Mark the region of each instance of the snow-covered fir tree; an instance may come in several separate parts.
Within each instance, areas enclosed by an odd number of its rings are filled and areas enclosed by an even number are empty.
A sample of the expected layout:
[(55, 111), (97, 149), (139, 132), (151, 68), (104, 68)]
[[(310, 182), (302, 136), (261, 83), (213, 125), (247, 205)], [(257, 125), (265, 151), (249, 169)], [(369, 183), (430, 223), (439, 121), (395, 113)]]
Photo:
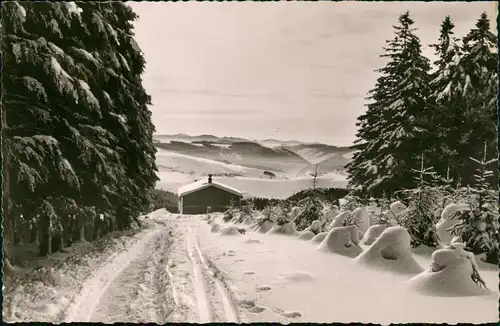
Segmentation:
[(420, 169), (412, 169), (417, 188), (399, 191), (410, 205), (396, 218), (399, 224), (407, 229), (411, 237), (413, 246), (417, 246), (423, 244), (429, 246), (434, 246), (438, 245), (435, 227), (438, 218), (435, 214), (436, 209), (438, 208), (439, 196), (435, 183), (438, 178), (432, 166), (425, 167), (424, 157), (422, 156)]
[[(466, 77), (462, 85), (462, 91), (465, 96), (465, 121), (466, 125), (463, 131), (463, 144), (460, 149), (460, 159), (467, 163), (462, 164), (467, 168), (462, 169), (461, 174), (464, 184), (474, 184), (474, 166), (470, 164), (469, 157), (483, 157), (483, 144), (487, 142), (487, 153), (488, 157), (497, 155), (497, 113), (498, 75), (498, 60), (497, 37), (491, 30), (490, 22), (485, 12), (478, 20), (475, 26), (463, 39), (462, 55), (461, 63)], [(496, 178), (490, 181), (492, 186), (497, 185)], [(493, 174), (497, 176), (497, 170)]]
[[(448, 15), (441, 24), (440, 36), (437, 44), (430, 45), (435, 49), (435, 53), (438, 58), (434, 63), (437, 69), (433, 72), (431, 86), (432, 90), (429, 103), (435, 110), (436, 124), (433, 132), (437, 135), (433, 150), (428, 153), (427, 156), (437, 172), (444, 175), (445, 169), (447, 174), (456, 175), (460, 170), (457, 165), (459, 164), (458, 154), (463, 127), (464, 118), (463, 93), (461, 88), (465, 78), (461, 64), (462, 51), (458, 43), (458, 39), (454, 35), (454, 24)], [(449, 169), (453, 166), (453, 172)]]
[(420, 41), (415, 32), (414, 23), (408, 12), (399, 17), (398, 24), (395, 28), (395, 38), (389, 41), (382, 57), (389, 61), (384, 68), (376, 70), (381, 74), (374, 89), (370, 92), (369, 97), (370, 102), (367, 106), (367, 112), (358, 118), (358, 127), (357, 142), (360, 149), (348, 166), (350, 187), (360, 187), (374, 195), (379, 196), (385, 191), (390, 195), (394, 191), (405, 187), (412, 188), (415, 184), (410, 170), (418, 160), (419, 155), (428, 151), (435, 141), (430, 124), (432, 120), (433, 113), (427, 102), (430, 92), (429, 83), (431, 78), (429, 74), (430, 66), (429, 60), (422, 55)]
[[(9, 2), (3, 6), (3, 32), (2, 48), (4, 64), (10, 66), (3, 79), (5, 108), (2, 119), (4, 141), (4, 175), (8, 181), (4, 187), (4, 194), (13, 207), (22, 207), (26, 215), (36, 216), (41, 235), (40, 251), (43, 255), (57, 249), (70, 239), (61, 239), (58, 245), (51, 245), (52, 238), (60, 236), (85, 239), (84, 228), (93, 229), (88, 238), (93, 239), (107, 230), (128, 227), (131, 220), (137, 216), (152, 195), (156, 178), (152, 136), (153, 128), (147, 106), (151, 101), (140, 83), (145, 61), (133, 38), (132, 23), (136, 16), (129, 7), (122, 3), (53, 3), (24, 3)], [(14, 216), (9, 209), (4, 216), (4, 225), (9, 229)]]
[(435, 145), (434, 150), (429, 152), (428, 156), (440, 174), (445, 174), (445, 169), (450, 168), (450, 174), (456, 182), (460, 178), (464, 184), (474, 184), (473, 175), (474, 168), (470, 163), (469, 156), (480, 156), (483, 141), (491, 142), (487, 151), (494, 154), (496, 146), (493, 141), (496, 136), (495, 124), (496, 120), (496, 101), (498, 78), (497, 70), (496, 37), (490, 30), (490, 24), (486, 14), (482, 14), (475, 27), (464, 37), (461, 47), (453, 36), (454, 25), (449, 17), (445, 18), (441, 26), (441, 33), (438, 44), (434, 45), (438, 59), (435, 63), (437, 67), (431, 84), (432, 92), (430, 103), (435, 107), (439, 123), (434, 131), (439, 138)]
[(460, 237), (465, 243), (468, 249), (477, 254), (486, 253), (486, 261), (491, 263), (498, 264), (500, 251), (500, 238), (499, 231), (500, 227), (499, 222), (498, 192), (492, 189), (488, 181), (493, 175), (493, 171), (488, 168), (498, 161), (497, 159), (487, 159), (487, 144), (485, 144), (483, 158), (479, 160), (472, 158), (470, 159), (476, 163), (477, 169), (474, 175), (476, 182), (475, 186), (470, 189), (471, 199), (470, 204), (471, 208), (470, 211), (459, 212), (457, 217), (462, 222), (454, 226), (452, 233)]

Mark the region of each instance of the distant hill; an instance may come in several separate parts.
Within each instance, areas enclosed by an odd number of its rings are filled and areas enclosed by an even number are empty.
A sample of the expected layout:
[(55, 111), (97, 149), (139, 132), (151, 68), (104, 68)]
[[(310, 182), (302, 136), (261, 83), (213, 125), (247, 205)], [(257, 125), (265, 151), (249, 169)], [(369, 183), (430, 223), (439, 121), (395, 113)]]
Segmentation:
[(340, 147), (318, 143), (307, 143), (294, 140), (288, 141), (269, 139), (257, 141), (236, 137), (219, 137), (211, 135), (205, 135), (192, 136), (184, 134), (177, 134), (173, 135), (154, 135), (154, 141), (157, 148), (176, 153), (200, 158), (262, 170), (287, 174), (291, 177), (305, 175), (314, 170), (314, 164), (318, 164), (319, 173), (329, 173), (343, 168), (350, 160), (353, 149), (346, 147)]

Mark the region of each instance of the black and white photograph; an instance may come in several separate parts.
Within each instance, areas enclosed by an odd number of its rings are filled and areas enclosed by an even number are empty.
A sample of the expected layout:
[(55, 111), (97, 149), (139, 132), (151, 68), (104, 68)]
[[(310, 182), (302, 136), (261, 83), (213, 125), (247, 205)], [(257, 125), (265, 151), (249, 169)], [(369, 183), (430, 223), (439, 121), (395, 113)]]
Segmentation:
[(494, 1), (462, 2), (386, 1), (46, 1), (2, 1), (1, 5), (2, 221), (2, 320), (7, 323), (239, 323), (364, 323), (388, 325), (394, 323), (494, 323), (498, 321), (500, 235), (498, 121), (498, 3)]

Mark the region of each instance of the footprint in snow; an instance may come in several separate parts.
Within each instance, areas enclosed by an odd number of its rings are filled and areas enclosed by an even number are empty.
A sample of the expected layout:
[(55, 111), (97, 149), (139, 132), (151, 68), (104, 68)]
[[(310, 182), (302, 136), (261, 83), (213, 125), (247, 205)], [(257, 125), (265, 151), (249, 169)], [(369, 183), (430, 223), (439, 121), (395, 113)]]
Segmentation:
[(278, 314), (284, 317), (289, 318), (297, 318), (302, 316), (303, 315), (299, 312), (295, 311), (285, 311), (281, 309), (277, 308), (276, 307), (275, 312)]
[(315, 279), (314, 275), (308, 272), (304, 271), (291, 271), (289, 272), (282, 272), (277, 278), (281, 281), (287, 281), (298, 282), (311, 281)]
[(245, 271), (244, 274), (247, 275), (252, 275), (256, 273), (252, 271), (251, 271)]
[(241, 259), (237, 259), (237, 260), (234, 261), (236, 262), (242, 262), (245, 260)]
[(256, 305), (255, 300), (243, 299), (244, 300), (239, 300), (238, 305), (242, 308), (247, 310), (252, 313), (259, 314), (265, 311), (267, 309), (264, 307)]

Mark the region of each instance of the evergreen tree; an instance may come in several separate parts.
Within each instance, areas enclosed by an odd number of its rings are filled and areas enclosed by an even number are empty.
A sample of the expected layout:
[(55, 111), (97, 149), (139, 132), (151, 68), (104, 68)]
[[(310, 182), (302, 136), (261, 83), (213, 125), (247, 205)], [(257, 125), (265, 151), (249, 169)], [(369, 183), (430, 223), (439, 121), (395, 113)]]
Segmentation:
[[(42, 229), (40, 253), (50, 253), (53, 246), (56, 251), (69, 240), (84, 240), (84, 229), (94, 229), (89, 236), (94, 239), (117, 227), (126, 228), (152, 198), (156, 180), (155, 151), (152, 140), (153, 127), (150, 112), (147, 107), (151, 100), (142, 87), (141, 75), (144, 69), (144, 58), (133, 38), (131, 22), (137, 17), (126, 4), (116, 2), (100, 3), (24, 3), (8, 2), (3, 7), (3, 29), (2, 48), (4, 64), (10, 67), (3, 77), (4, 96), (3, 100), (2, 129), (4, 157), (4, 199), (8, 199), (4, 216), (4, 228), (12, 230), (12, 219), (18, 216), (36, 216), (38, 220), (35, 224)], [(13, 231), (6, 235), (11, 239)]]
[(384, 191), (390, 194), (401, 188), (413, 188), (414, 182), (410, 170), (420, 154), (428, 152), (435, 141), (430, 123), (434, 113), (427, 104), (430, 91), (429, 85), (430, 79), (429, 71), (430, 65), (429, 60), (422, 55), (420, 41), (415, 32), (414, 23), (407, 12), (399, 17), (399, 25), (394, 27), (396, 36), (388, 44), (382, 57), (389, 60), (384, 68), (377, 70), (381, 75), (377, 81), (375, 89), (370, 92), (367, 112), (358, 118), (359, 130), (357, 136), (361, 150), (353, 157), (353, 161), (348, 166), (350, 187), (359, 187), (379, 197)]
[[(497, 113), (498, 75), (498, 60), (497, 37), (490, 31), (490, 21), (484, 12), (478, 20), (475, 26), (463, 39), (463, 56), (461, 62), (465, 75), (462, 91), (465, 95), (465, 116), (466, 128), (464, 134), (464, 143), (461, 149), (460, 158), (467, 163), (468, 169), (463, 169), (462, 174), (465, 184), (474, 184), (474, 167), (470, 164), (469, 157), (482, 157), (483, 143), (487, 142), (487, 156), (497, 155)], [(492, 181), (492, 186), (497, 184)], [(497, 177), (497, 171), (493, 171)]]
[[(431, 45), (435, 49), (435, 53), (438, 58), (434, 63), (437, 68), (432, 75), (432, 80), (431, 84), (432, 92), (429, 103), (433, 106), (436, 112), (436, 122), (434, 132), (437, 137), (434, 146), (434, 150), (428, 153), (428, 157), (432, 163), (437, 172), (444, 175), (446, 169), (447, 175), (451, 172), (455, 175), (460, 172), (458, 155), (463, 132), (464, 114), (464, 95), (461, 88), (465, 78), (460, 62), (462, 55), (462, 51), (457, 43), (458, 39), (454, 37), (453, 30), (455, 26), (448, 15), (441, 24), (440, 36), (437, 44)], [(449, 171), (452, 166), (452, 171)]]
[(417, 187), (414, 189), (405, 190), (401, 191), (402, 195), (406, 198), (409, 204), (406, 210), (396, 217), (400, 225), (407, 228), (412, 240), (412, 245), (415, 246), (422, 244), (429, 246), (433, 246), (437, 245), (437, 237), (435, 227), (438, 218), (434, 213), (438, 205), (438, 201), (439, 195), (435, 186), (437, 177), (432, 166), (425, 167), (422, 155), (420, 169), (412, 169)]
[(483, 157), (480, 161), (471, 157), (470, 159), (479, 165), (474, 176), (476, 183), (475, 188), (470, 188), (469, 192), (472, 198), (470, 203), (471, 207), (470, 211), (460, 212), (458, 217), (462, 222), (456, 225), (452, 229), (453, 234), (460, 236), (465, 243), (468, 249), (477, 254), (486, 253), (486, 261), (491, 263), (498, 264), (500, 249), (498, 192), (491, 189), (488, 179), (493, 176), (493, 172), (487, 167), (499, 160), (495, 159), (487, 159), (487, 145), (485, 142)]

